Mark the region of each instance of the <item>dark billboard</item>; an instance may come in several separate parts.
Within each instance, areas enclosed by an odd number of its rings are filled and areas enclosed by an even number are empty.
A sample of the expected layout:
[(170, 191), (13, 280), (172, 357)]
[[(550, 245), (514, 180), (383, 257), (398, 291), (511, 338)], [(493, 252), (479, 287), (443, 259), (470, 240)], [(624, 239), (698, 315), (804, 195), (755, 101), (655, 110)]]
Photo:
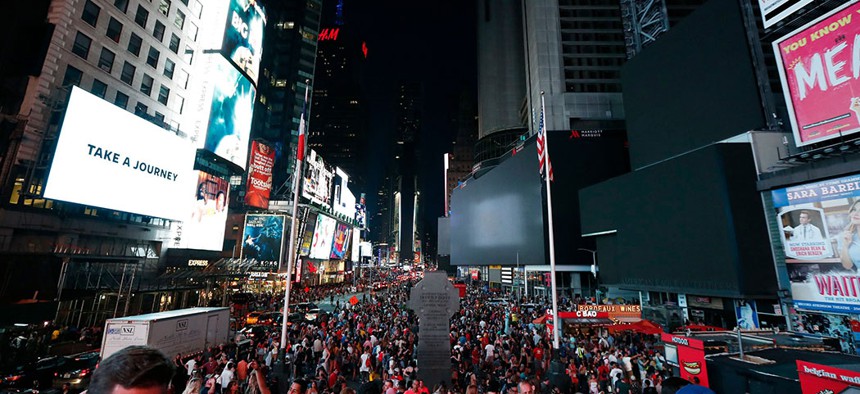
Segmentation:
[(623, 96), (629, 137), (632, 167), (637, 168), (752, 130), (765, 126), (762, 104), (739, 1), (708, 1), (639, 54), (627, 62), (622, 69)]

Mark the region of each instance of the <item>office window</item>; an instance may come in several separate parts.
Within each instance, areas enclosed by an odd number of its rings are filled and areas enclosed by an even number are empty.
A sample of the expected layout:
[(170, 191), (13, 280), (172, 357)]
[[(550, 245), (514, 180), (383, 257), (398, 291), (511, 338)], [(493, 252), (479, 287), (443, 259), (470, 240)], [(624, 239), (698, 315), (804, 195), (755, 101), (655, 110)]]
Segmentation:
[(188, 6), (189, 4), (189, 0), (180, 0), (184, 5)]
[(194, 15), (198, 18), (200, 18), (202, 13), (202, 7), (203, 9), (202, 3), (198, 0), (193, 0), (192, 5), (191, 3), (190, 9)]
[(159, 91), (158, 98), (158, 102), (163, 103), (161, 104), (167, 105), (169, 97), (170, 91), (170, 89), (166, 86), (162, 84)]
[(181, 69), (180, 69), (177, 75), (176, 82), (176, 83), (184, 89), (188, 88), (188, 84), (189, 74), (185, 71)]
[(157, 64), (160, 57), (160, 53), (153, 47), (150, 47), (146, 63), (154, 68), (157, 68)]
[(138, 115), (147, 115), (148, 108), (149, 107), (144, 104), (138, 102), (135, 108), (135, 114)]
[(127, 49), (128, 51), (136, 56), (139, 56), (142, 45), (142, 38), (135, 33), (131, 33)]
[(184, 98), (176, 94), (174, 94), (173, 98), (173, 102), (170, 108), (176, 112), (181, 114), (183, 112), (184, 106)]
[(123, 109), (127, 109), (128, 102), (129, 100), (129, 96), (121, 92), (117, 91), (115, 97), (114, 104)]
[(134, 76), (136, 71), (136, 67), (127, 61), (123, 65), (121, 76), (121, 81), (129, 85), (133, 85)]
[(92, 86), (91, 93), (101, 98), (104, 98), (106, 93), (107, 87), (107, 85), (103, 82), (97, 79), (94, 79), (93, 82)]
[(164, 66), (163, 75), (171, 79), (173, 78), (175, 68), (175, 64), (171, 59), (167, 58), (166, 57)]
[(150, 76), (144, 73), (140, 87), (140, 91), (145, 94), (150, 95), (152, 91), (152, 88), (154, 83), (154, 79)]
[(83, 75), (82, 71), (68, 64), (64, 77), (62, 86), (69, 86), (74, 85), (76, 86), (80, 85), (81, 80)]
[(181, 29), (184, 27), (185, 20), (186, 16), (181, 10), (176, 10), (176, 15), (174, 21), (175, 26)]
[(72, 48), (72, 52), (77, 55), (84, 59), (87, 59), (91, 44), (92, 43), (92, 39), (78, 31)]
[(83, 12), (81, 18), (90, 25), (96, 27), (98, 18), (100, 11), (100, 7), (94, 4), (91, 0), (87, 0), (85, 3)]
[(154, 117), (154, 118), (159, 124), (164, 125), (164, 121), (165, 117), (164, 114), (161, 113), (156, 111)]
[(190, 46), (186, 45), (184, 54), (183, 58), (186, 63), (190, 65), (191, 63), (192, 65), (194, 55), (194, 51)]
[(178, 52), (180, 45), (180, 39), (177, 35), (172, 33), (171, 38), (169, 44), (169, 49), (174, 53), (178, 54)]
[(105, 48), (102, 48), (98, 64), (99, 68), (108, 73), (111, 72), (115, 57), (115, 54), (111, 51)]
[(149, 12), (142, 6), (144, 5), (138, 5), (137, 11), (135, 17), (135, 22), (140, 26), (144, 28), (146, 28), (146, 24), (148, 20), (148, 18)]
[(165, 16), (167, 16), (169, 12), (171, 1), (169, 0), (160, 0), (159, 9), (160, 12)]
[(127, 12), (128, 4), (128, 0), (114, 0), (114, 3), (115, 7), (124, 13)]
[(115, 42), (119, 43), (123, 26), (119, 21), (112, 17), (111, 16), (109, 23), (106, 33), (106, 36)]
[(162, 41), (164, 36), (165, 30), (165, 25), (160, 22), (161, 21), (156, 21), (155, 24), (153, 32), (153, 36), (160, 42)]
[(189, 27), (188, 36), (193, 40), (191, 41), (196, 41), (199, 28), (193, 22), (189, 22)]

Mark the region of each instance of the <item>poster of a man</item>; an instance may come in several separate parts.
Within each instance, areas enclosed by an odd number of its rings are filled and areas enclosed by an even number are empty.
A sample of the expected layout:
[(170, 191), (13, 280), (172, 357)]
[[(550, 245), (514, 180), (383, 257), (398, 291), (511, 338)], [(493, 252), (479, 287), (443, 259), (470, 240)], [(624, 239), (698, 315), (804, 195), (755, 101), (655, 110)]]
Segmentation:
[(241, 70), (256, 84), (259, 70), (262, 51), (263, 34), (266, 18), (264, 10), (256, 0), (231, 0), (226, 25), (222, 53)]

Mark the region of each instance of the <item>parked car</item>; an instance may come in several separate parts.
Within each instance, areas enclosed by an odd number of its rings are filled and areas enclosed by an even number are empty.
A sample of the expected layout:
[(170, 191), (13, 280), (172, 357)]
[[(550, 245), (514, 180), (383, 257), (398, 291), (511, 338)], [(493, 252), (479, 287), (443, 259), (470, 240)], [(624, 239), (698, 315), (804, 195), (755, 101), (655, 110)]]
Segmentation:
[(93, 351), (72, 356), (66, 356), (68, 361), (54, 373), (53, 387), (58, 388), (62, 388), (63, 384), (68, 383), (72, 390), (81, 390), (86, 388), (89, 384), (91, 376), (98, 364), (100, 353), (99, 351)]
[(33, 388), (34, 382), (39, 381), (39, 388), (46, 388), (51, 386), (54, 372), (64, 365), (68, 361), (65, 357), (55, 356), (40, 359), (34, 362), (18, 366), (12, 370), (0, 376), (0, 392), (16, 392), (22, 390)]

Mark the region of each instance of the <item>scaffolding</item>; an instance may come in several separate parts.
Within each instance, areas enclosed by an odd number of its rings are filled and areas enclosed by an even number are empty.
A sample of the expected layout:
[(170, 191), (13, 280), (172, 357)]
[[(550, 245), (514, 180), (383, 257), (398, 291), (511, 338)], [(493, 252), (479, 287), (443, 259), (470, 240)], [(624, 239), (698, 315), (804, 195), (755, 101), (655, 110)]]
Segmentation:
[(631, 59), (645, 47), (656, 41), (659, 36), (669, 30), (669, 23), (665, 0), (621, 0), (621, 4), (622, 19), (627, 50), (627, 58)]

